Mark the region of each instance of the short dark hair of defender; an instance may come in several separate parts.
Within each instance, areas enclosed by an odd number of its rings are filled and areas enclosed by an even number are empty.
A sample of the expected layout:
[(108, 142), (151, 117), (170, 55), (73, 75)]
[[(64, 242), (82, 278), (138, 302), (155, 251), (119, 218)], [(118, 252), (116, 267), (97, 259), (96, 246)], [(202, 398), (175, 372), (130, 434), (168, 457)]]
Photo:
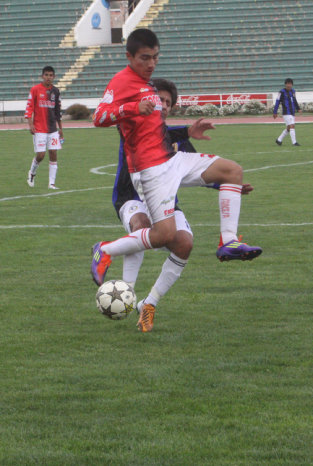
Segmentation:
[(160, 47), (159, 41), (155, 33), (148, 29), (144, 28), (140, 28), (135, 30), (128, 36), (126, 46), (126, 50), (133, 56), (135, 56), (139, 49), (144, 47), (148, 47), (152, 49), (157, 46)]
[(291, 83), (293, 86), (293, 80), (291, 78), (287, 78), (286, 80), (285, 78), (285, 84)]
[(175, 84), (171, 81), (161, 78), (155, 78), (157, 79), (153, 79), (153, 84), (159, 92), (160, 91), (167, 91), (171, 96), (172, 103), (172, 107), (176, 106), (178, 96), (178, 92)]
[(45, 66), (42, 70), (42, 75), (46, 72), (53, 72), (51, 73), (55, 74), (55, 71), (53, 67), (51, 66)]

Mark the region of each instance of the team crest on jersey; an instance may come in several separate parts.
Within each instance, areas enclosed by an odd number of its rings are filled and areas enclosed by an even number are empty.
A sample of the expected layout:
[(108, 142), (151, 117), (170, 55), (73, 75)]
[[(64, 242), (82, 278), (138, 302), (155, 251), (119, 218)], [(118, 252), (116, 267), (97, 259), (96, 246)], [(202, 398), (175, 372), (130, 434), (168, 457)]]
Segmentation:
[(113, 112), (110, 114), (110, 118), (112, 122), (116, 121), (117, 117), (115, 116)]
[(140, 91), (141, 93), (148, 92), (151, 90), (148, 88), (141, 88)]
[(110, 104), (113, 102), (114, 96), (113, 90), (107, 90), (103, 97), (101, 101), (101, 103), (105, 103)]
[(45, 98), (45, 94), (40, 94), (40, 98)]
[(132, 206), (129, 208), (129, 213), (131, 213), (135, 212), (138, 208), (138, 206), (136, 205)]
[(55, 95), (53, 92), (51, 95), (51, 100), (54, 101), (55, 99)]

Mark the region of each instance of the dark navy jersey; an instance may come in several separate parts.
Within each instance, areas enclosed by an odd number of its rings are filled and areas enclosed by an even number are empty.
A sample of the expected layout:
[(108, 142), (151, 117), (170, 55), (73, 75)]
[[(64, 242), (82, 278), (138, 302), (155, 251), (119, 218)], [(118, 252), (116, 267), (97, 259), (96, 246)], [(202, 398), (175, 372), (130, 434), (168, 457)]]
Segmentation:
[[(116, 210), (116, 211), (119, 218), (119, 211), (124, 203), (130, 200), (141, 200), (137, 192), (133, 186), (129, 173), (124, 148), (124, 142), (121, 136), (119, 150), (119, 159), (112, 197), (112, 202)], [(174, 147), (175, 153), (179, 151), (191, 153), (196, 153), (196, 150), (189, 139), (188, 130), (188, 126), (171, 126), (167, 128), (167, 138)], [(219, 184), (212, 184), (211, 188), (219, 189)], [(176, 196), (176, 209), (180, 210), (177, 205), (178, 201)]]
[(273, 113), (277, 114), (280, 103), (282, 106), (283, 115), (292, 115), (294, 116), (296, 111), (299, 111), (300, 108), (296, 98), (295, 92), (294, 88), (289, 91), (287, 89), (283, 88), (284, 89), (281, 89), (277, 97)]

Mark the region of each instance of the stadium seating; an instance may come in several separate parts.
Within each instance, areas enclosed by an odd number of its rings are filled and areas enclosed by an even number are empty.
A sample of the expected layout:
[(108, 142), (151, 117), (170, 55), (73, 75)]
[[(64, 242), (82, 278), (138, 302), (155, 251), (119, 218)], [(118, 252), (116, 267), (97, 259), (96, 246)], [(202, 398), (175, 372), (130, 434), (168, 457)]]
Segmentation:
[[(313, 2), (309, 0), (262, 1), (248, 0), (169, 0), (160, 6), (154, 4), (139, 26), (150, 27), (158, 34), (161, 45), (161, 53), (156, 75), (173, 79), (181, 94), (232, 92), (275, 91), (281, 87), (285, 78), (289, 76), (295, 80), (295, 88), (300, 91), (312, 90), (313, 84), (312, 64), (313, 60)], [(85, 49), (58, 47), (63, 38), (73, 27), (84, 10), (90, 5), (91, 1), (75, 0), (4, 0), (5, 5), (0, 7), (0, 64), (2, 72), (0, 78), (0, 100), (25, 99), (30, 86), (37, 82), (42, 66), (49, 63), (55, 66), (58, 77), (63, 76)], [(88, 64), (62, 93), (63, 98), (99, 97), (112, 76), (126, 64), (125, 45), (100, 46)]]
[(28, 0), (4, 0), (0, 6), (0, 64), (1, 68), (0, 81), (0, 100), (13, 100), (26, 99), (30, 87), (39, 82), (42, 67), (48, 64), (55, 67), (57, 76), (62, 76), (81, 54), (83, 49), (73, 48), (59, 48), (60, 44), (65, 35), (73, 28), (80, 17), (92, 2), (92, 0)]
[[(181, 94), (230, 92), (275, 91), (281, 87), (286, 76), (294, 77), (296, 88), (303, 91), (312, 89), (313, 81), (312, 69), (313, 51), (312, 29), (313, 23), (313, 3), (309, 0), (298, 2), (292, 0), (280, 1), (265, 0), (261, 2), (250, 0), (169, 0), (156, 14), (155, 9), (141, 22), (140, 26), (149, 27), (158, 34), (161, 44), (161, 55), (156, 74), (174, 80)], [(103, 46), (83, 72), (66, 93), (72, 96), (81, 91), (83, 95), (94, 96), (94, 89), (103, 89), (114, 73), (126, 64), (123, 46), (103, 48)]]

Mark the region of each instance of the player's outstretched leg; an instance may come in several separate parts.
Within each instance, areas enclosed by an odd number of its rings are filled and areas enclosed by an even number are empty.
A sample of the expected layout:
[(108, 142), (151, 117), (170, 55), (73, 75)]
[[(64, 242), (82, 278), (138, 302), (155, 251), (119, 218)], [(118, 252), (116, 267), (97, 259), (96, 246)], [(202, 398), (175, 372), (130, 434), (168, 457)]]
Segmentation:
[(92, 260), (91, 269), (91, 274), (94, 281), (98, 286), (102, 285), (104, 283), (104, 279), (108, 269), (112, 262), (110, 255), (107, 254), (102, 251), (100, 247), (107, 243), (103, 242), (98, 242), (93, 246), (92, 251), (93, 256)]

